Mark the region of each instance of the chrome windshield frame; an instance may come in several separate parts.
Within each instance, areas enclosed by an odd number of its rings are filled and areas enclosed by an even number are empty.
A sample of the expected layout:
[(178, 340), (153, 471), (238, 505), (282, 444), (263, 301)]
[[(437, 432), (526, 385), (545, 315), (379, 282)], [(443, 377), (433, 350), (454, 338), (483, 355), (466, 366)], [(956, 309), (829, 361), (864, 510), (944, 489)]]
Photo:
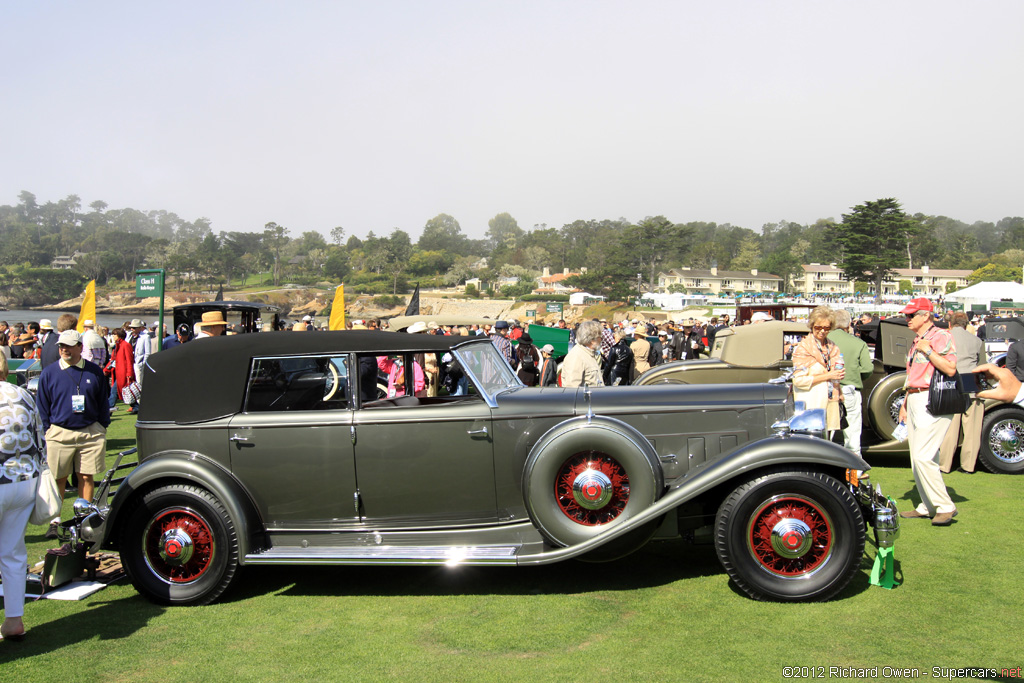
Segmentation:
[(490, 341), (474, 340), (451, 348), (453, 353), (479, 393), (489, 407), (493, 409), (497, 408), (497, 396), (506, 391), (525, 387), (516, 374)]

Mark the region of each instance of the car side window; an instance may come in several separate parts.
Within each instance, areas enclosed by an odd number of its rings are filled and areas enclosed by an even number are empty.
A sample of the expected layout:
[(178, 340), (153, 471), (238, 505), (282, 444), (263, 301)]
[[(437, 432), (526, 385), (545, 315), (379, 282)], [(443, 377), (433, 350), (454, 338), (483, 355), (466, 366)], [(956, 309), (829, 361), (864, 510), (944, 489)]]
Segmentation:
[(375, 409), (393, 407), (433, 406), (459, 403), (471, 400), (480, 400), (477, 390), (451, 355), (435, 352), (407, 353), (380, 355), (361, 354), (357, 355), (360, 400), (362, 407)]
[(325, 357), (256, 358), (253, 362), (246, 399), (246, 412), (343, 410), (349, 407), (350, 398), (347, 356)]

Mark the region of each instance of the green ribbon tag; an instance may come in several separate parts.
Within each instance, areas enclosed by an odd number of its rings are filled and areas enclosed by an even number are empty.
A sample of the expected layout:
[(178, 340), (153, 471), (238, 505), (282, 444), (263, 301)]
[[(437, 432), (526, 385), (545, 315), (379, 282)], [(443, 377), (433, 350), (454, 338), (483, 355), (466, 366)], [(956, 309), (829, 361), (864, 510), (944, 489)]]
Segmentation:
[(870, 575), (870, 584), (890, 590), (899, 585), (894, 576), (894, 560), (893, 555), (894, 547), (888, 548), (879, 548)]

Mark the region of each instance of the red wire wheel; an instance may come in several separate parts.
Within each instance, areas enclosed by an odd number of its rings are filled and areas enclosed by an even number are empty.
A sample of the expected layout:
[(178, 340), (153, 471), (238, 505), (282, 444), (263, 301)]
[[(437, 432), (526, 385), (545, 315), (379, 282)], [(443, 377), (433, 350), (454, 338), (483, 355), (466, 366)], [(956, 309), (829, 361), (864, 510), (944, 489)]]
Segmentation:
[(203, 517), (189, 508), (173, 508), (161, 512), (152, 519), (143, 536), (144, 551), (146, 563), (155, 574), (168, 583), (183, 584), (195, 581), (209, 569), (214, 560), (215, 550), (214, 537), (209, 525)]
[(749, 551), (762, 569), (774, 575), (784, 578), (800, 578), (810, 576), (823, 566), (832, 554), (834, 543), (834, 533), (832, 520), (819, 504), (809, 498), (794, 494), (782, 494), (769, 499), (751, 515), (746, 536)]
[(563, 463), (555, 479), (555, 497), (560, 510), (572, 521), (585, 526), (597, 526), (611, 522), (620, 516), (627, 504), (630, 492), (629, 478), (625, 468), (613, 457), (600, 451), (586, 451), (573, 454)]

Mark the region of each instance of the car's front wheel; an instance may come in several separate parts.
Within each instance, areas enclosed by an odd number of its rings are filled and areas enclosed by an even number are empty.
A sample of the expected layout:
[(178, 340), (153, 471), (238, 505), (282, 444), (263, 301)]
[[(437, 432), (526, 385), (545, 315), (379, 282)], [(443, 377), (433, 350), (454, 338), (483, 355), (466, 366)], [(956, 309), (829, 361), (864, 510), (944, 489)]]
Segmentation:
[(1017, 408), (1007, 407), (986, 412), (982, 424), (979, 453), (979, 460), (982, 466), (990, 472), (998, 474), (1024, 474), (1024, 412)]
[(235, 527), (223, 505), (209, 491), (196, 486), (176, 484), (154, 489), (134, 501), (124, 512), (127, 516), (120, 539), (120, 552), (123, 564), (135, 588), (150, 599), (160, 604), (189, 605), (207, 604), (218, 598), (229, 586), (238, 568), (239, 552)]
[(826, 474), (808, 471), (782, 471), (763, 475), (741, 484), (721, 503), (716, 520), (715, 544), (721, 563), (738, 587), (754, 599), (786, 601), (827, 600), (845, 587), (859, 567), (865, 544), (865, 523), (858, 504), (844, 483)]

